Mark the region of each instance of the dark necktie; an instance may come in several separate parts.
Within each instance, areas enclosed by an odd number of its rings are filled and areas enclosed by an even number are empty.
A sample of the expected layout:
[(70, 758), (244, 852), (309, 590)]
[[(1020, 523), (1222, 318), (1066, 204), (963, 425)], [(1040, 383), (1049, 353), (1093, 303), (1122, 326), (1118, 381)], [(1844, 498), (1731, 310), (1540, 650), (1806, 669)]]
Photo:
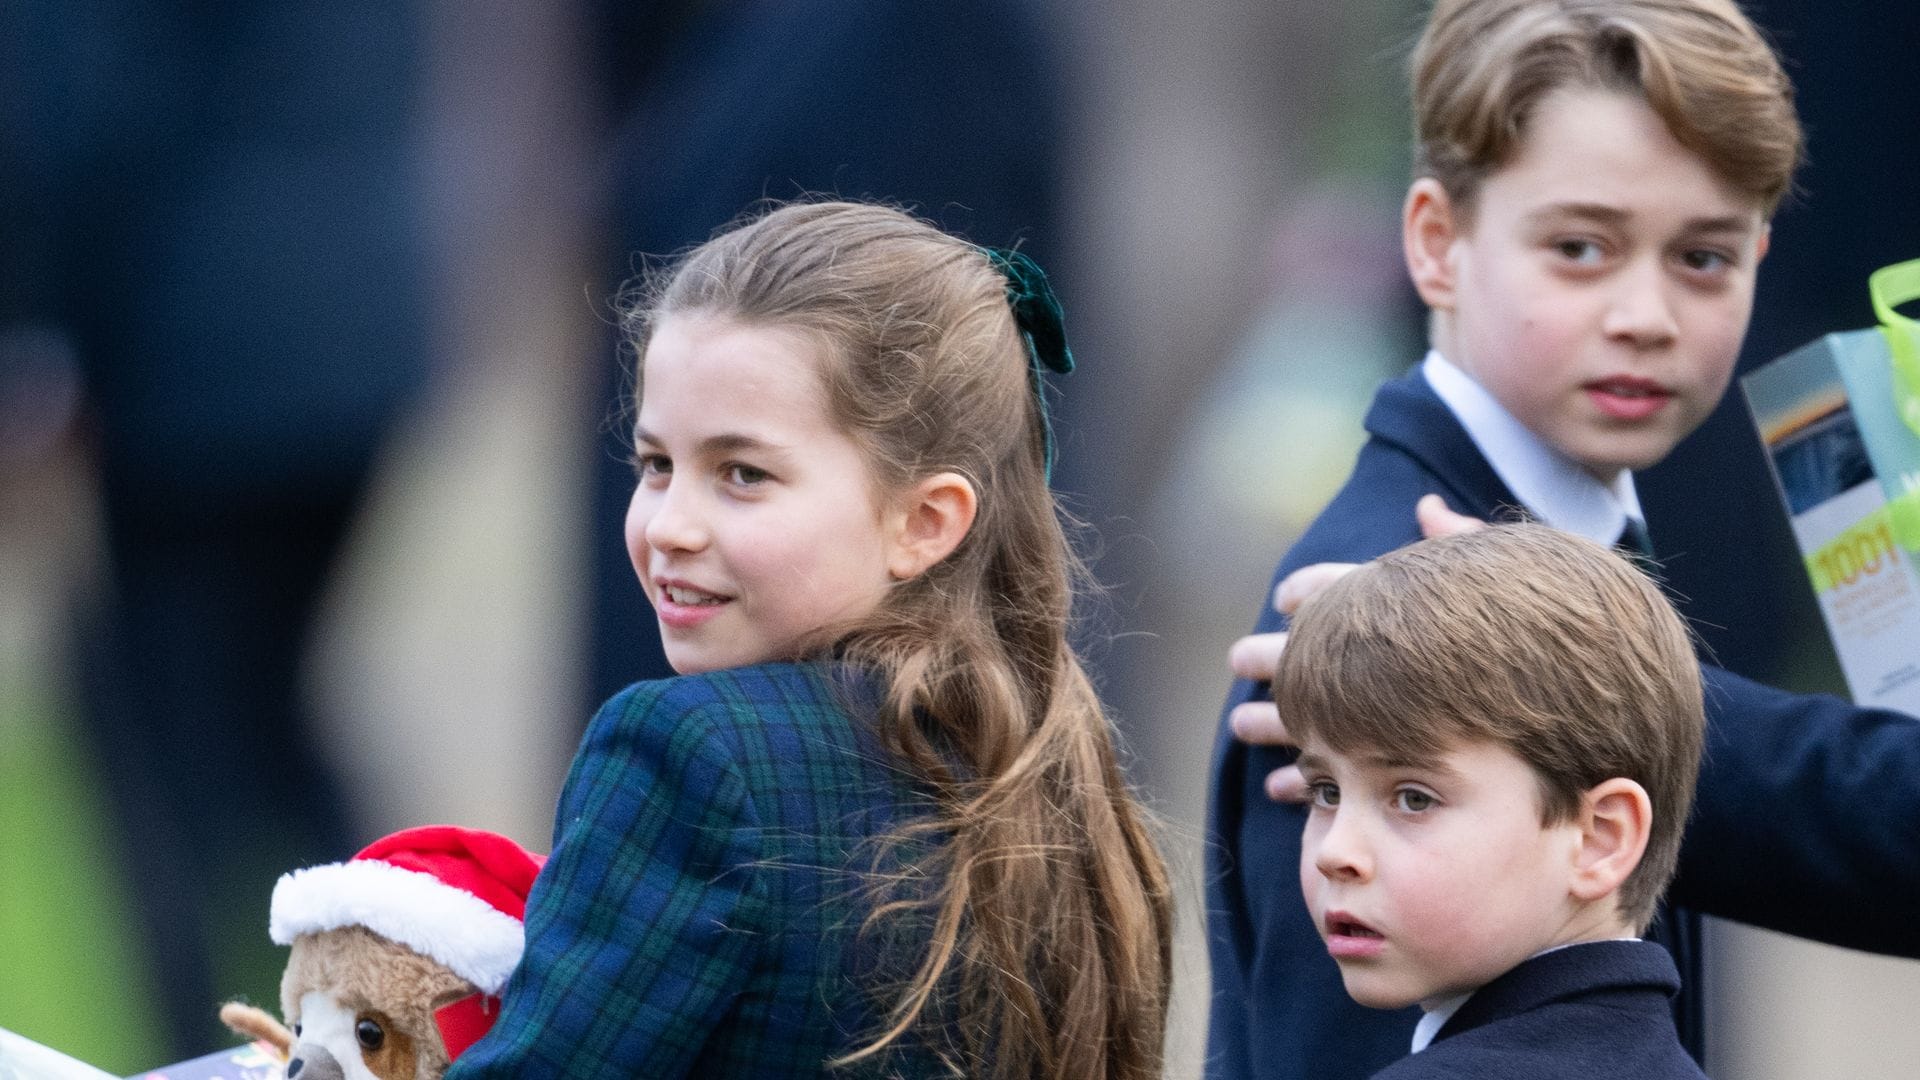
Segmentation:
[(1645, 522), (1629, 515), (1620, 536), (1615, 542), (1615, 546), (1625, 552), (1636, 555), (1648, 560), (1654, 559), (1654, 552)]

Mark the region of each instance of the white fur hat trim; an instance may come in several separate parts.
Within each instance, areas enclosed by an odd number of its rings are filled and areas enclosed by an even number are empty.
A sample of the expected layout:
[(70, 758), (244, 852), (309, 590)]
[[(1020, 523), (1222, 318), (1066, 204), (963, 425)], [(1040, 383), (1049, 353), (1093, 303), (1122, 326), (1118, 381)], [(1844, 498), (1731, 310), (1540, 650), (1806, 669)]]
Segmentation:
[(290, 945), (298, 935), (360, 925), (437, 961), (491, 996), (499, 994), (524, 949), (524, 924), (471, 893), (429, 875), (367, 858), (294, 871), (279, 878), (271, 899), (269, 933), (275, 944)]

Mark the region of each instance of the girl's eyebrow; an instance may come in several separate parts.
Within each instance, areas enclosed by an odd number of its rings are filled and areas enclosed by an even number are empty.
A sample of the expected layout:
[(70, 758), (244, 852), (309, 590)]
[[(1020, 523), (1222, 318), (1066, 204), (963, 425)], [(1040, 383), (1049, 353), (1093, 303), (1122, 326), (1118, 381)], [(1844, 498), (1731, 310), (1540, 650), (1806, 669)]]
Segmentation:
[(721, 433), (703, 438), (698, 445), (701, 450), (710, 453), (730, 453), (743, 451), (780, 452), (784, 449), (778, 445), (753, 436), (737, 433)]
[[(785, 447), (744, 433), (723, 432), (703, 438), (696, 448), (702, 452), (722, 454), (745, 451), (755, 451), (765, 453), (785, 453)], [(635, 442), (657, 446), (662, 445), (661, 441), (644, 428), (636, 425), (633, 435)]]

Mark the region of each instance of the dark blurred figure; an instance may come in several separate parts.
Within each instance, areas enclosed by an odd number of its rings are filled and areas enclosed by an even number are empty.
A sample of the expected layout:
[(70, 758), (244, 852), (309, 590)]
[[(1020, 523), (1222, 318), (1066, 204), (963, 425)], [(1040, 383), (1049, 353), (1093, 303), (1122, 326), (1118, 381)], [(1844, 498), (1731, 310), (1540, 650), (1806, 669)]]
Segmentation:
[[(1790, 198), (1774, 222), (1771, 249), (1761, 267), (1752, 321), (1737, 373), (1742, 374), (1826, 333), (1874, 325), (1867, 294), (1867, 275), (1881, 266), (1920, 256), (1920, 181), (1903, 162), (1902, 139), (1886, 118), (1910, 115), (1920, 104), (1920, 67), (1913, 54), (1920, 37), (1920, 5), (1904, 0), (1839, 5), (1812, 0), (1765, 0), (1750, 9), (1785, 57), (1808, 138), (1808, 162), (1798, 176), (1799, 196)], [(1637, 476), (1670, 584), (1691, 602), (1686, 609), (1723, 665), (1742, 674), (1798, 689), (1844, 691), (1806, 575), (1737, 383), (1711, 418), (1658, 467)]]
[(359, 837), (313, 744), (297, 679), (317, 601), (366, 486), (380, 443), (424, 376), (421, 246), (411, 164), (418, 40), (406, 6), (375, 0), (286, 0), (241, 4), (7, 0), (0, 20), (0, 327), (64, 334), (84, 388), (81, 435), (97, 465), (109, 562), (101, 601), (80, 635), (86, 724), (117, 818), (173, 1056), (203, 1053), (226, 1042), (213, 1011), (229, 995), (276, 1003), (280, 954), (265, 936), (269, 894), (278, 875), (293, 867), (346, 857)]
[[(915, 0), (828, 0), (800, 5), (784, 0), (668, 0), (650, 5), (603, 3), (606, 83), (611, 89), (612, 263), (610, 285), (639, 270), (638, 256), (668, 256), (709, 236), (760, 199), (823, 193), (897, 201), (982, 245), (1019, 246), (1055, 271), (1062, 123), (1056, 74), (1059, 40), (1032, 3), (1015, 0), (972, 0), (938, 4)], [(619, 528), (633, 487), (627, 425), (616, 405), (630, 390), (632, 358), (609, 354), (601, 396), (609, 418), (595, 486), (590, 533), (594, 547), (592, 697), (601, 701), (635, 679), (669, 676), (650, 608), (635, 581)], [(1065, 445), (1070, 418), (1057, 412), (1054, 421)]]

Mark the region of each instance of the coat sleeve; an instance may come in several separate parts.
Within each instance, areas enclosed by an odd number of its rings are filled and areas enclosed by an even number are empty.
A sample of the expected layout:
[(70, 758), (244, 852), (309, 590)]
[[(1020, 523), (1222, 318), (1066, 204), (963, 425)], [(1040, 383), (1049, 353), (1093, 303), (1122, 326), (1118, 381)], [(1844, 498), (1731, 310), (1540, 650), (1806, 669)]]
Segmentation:
[(725, 727), (725, 707), (716, 702), (676, 704), (661, 698), (658, 684), (643, 684), (615, 698), (597, 715), (573, 764), (557, 815), (555, 849), (528, 898), (526, 953), (504, 992), (503, 1012), (492, 1031), (457, 1061), (447, 1080), (532, 1076), (668, 1078), (690, 1075), (708, 1036), (721, 1022), (748, 979), (768, 915), (758, 828), (743, 773), (717, 734)]
[[(1304, 808), (1271, 802), (1262, 788), (1269, 771), (1292, 762), (1292, 751), (1244, 745), (1234, 738), (1227, 722), (1235, 705), (1272, 696), (1269, 684), (1235, 680), (1217, 724), (1207, 838), (1206, 911), (1212, 994), (1204, 1073), (1208, 1080), (1263, 1080), (1274, 1077), (1313, 1077), (1317, 1080), (1358, 1080), (1406, 1053), (1417, 1010), (1369, 1010), (1352, 1001), (1307, 912), (1298, 882)], [(1452, 506), (1476, 513), (1483, 510), (1403, 455), (1369, 447), (1343, 491), (1282, 561), (1260, 601), (1254, 633), (1285, 629), (1286, 621), (1269, 606), (1274, 587), (1291, 571), (1320, 561), (1362, 562), (1419, 538), (1414, 502), (1427, 491), (1445, 492)]]
[(1920, 954), (1920, 794), (1920, 720), (1897, 712), (1856, 707), (1831, 696), (1789, 694), (1703, 664), (1708, 730), (1699, 786), (1670, 900), (1712, 915), (1837, 945), (1908, 957)]

